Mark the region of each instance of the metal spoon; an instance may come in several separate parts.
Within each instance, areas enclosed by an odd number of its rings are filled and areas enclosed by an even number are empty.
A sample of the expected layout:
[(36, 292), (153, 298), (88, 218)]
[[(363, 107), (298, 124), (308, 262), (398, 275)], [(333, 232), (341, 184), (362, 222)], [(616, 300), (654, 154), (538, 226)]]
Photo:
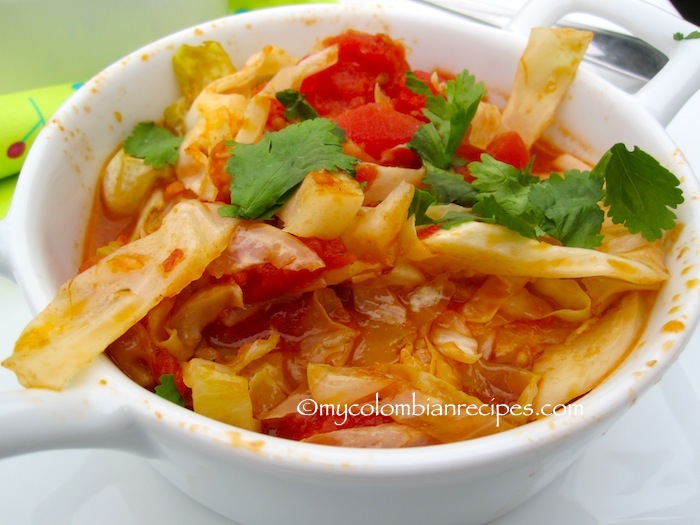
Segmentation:
[[(667, 56), (646, 42), (636, 37), (622, 33), (588, 25), (565, 23), (566, 26), (591, 31), (594, 35), (584, 60), (598, 67), (600, 73), (609, 80), (627, 91), (634, 92), (641, 87), (657, 73), (668, 61)], [(411, 0), (417, 3), (436, 8), (478, 23), (497, 28), (502, 28), (508, 20), (508, 13), (504, 10), (480, 1), (460, 2), (421, 0)]]

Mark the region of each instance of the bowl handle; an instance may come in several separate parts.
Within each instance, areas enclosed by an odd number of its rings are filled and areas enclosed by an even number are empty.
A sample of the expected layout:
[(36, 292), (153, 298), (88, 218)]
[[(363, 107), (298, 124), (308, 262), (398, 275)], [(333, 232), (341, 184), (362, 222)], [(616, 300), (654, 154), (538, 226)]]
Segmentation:
[(678, 41), (673, 38), (675, 33), (687, 34), (698, 29), (695, 25), (660, 7), (638, 0), (558, 0), (554, 3), (550, 0), (530, 0), (519, 10), (506, 27), (511, 30), (524, 35), (529, 34), (530, 29), (537, 26), (550, 26), (556, 24), (562, 17), (575, 13), (584, 13), (598, 16), (625, 28), (635, 36), (644, 40), (665, 54), (669, 59), (666, 65), (646, 84), (633, 95), (663, 126), (667, 125), (682, 107), (700, 87), (700, 39)]
[(0, 458), (38, 451), (73, 448), (105, 448), (135, 452), (146, 456), (150, 455), (147, 441), (134, 423), (133, 413), (114, 396), (83, 392), (79, 389), (57, 392), (40, 389), (0, 392)]
[(10, 257), (11, 252), (10, 241), (11, 238), (10, 233), (10, 225), (8, 217), (0, 220), (0, 276), (4, 277), (14, 282), (16, 281), (12, 269)]

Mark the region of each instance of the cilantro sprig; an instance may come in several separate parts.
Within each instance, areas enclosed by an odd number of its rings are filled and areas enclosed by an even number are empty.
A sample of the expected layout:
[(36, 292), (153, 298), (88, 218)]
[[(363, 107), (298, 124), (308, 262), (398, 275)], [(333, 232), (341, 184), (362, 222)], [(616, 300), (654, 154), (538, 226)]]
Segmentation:
[(622, 144), (616, 144), (603, 156), (591, 173), (601, 175), (605, 180), (606, 186), (605, 205), (609, 207), (608, 213), (615, 224), (622, 224), (632, 233), (640, 233), (646, 239), (652, 241), (660, 238), (663, 234), (662, 230), (669, 230), (675, 226), (676, 216), (673, 210), (684, 201), (679, 180), (653, 157), (636, 146), (631, 152)]
[(426, 107), (423, 112), (429, 122), (418, 129), (407, 146), (423, 157), (424, 161), (439, 169), (448, 170), (476, 112), (479, 102), (486, 92), (482, 82), (476, 83), (475, 78), (465, 69), (453, 80), (447, 81), (445, 87), (445, 96), (432, 93), (429, 88), (412, 74), (407, 74), (407, 87), (426, 97)]
[(434, 94), (427, 85), (410, 72), (406, 74), (406, 86), (414, 92), (426, 97), (426, 108), (423, 113), (430, 122), (419, 128), (407, 146), (420, 156), (426, 169), (426, 175), (423, 182), (428, 186), (428, 191), (441, 203), (454, 202), (463, 206), (472, 206), (476, 201), (476, 190), (451, 168), (461, 160), (456, 157), (458, 148), (462, 141), (476, 112), (479, 103), (485, 94), (485, 89), (482, 83), (476, 83), (475, 78), (465, 69), (454, 79), (446, 82), (445, 95)]
[(673, 34), (673, 36), (674, 40), (678, 41), (696, 39), (700, 39), (700, 31), (696, 30), (684, 35), (682, 32), (677, 32)]
[(271, 218), (291, 195), (308, 173), (324, 169), (333, 172), (340, 170), (353, 173), (358, 159), (342, 153), (342, 143), (345, 139), (345, 133), (331, 120), (317, 118), (290, 125), (277, 132), (267, 133), (259, 142), (252, 144), (232, 143), (232, 154), (227, 163), (226, 170), (232, 175), (231, 190), (231, 205), (219, 208), (219, 213), (223, 216), (253, 220)]
[(449, 211), (438, 219), (433, 219), (426, 214), (429, 207), (437, 203), (435, 196), (431, 193), (424, 190), (416, 189), (408, 213), (409, 217), (415, 215), (415, 226), (432, 225), (437, 225), (443, 229), (449, 229), (459, 224), (475, 220), (479, 220), (483, 222), (493, 222), (485, 218), (476, 216), (468, 211)]
[[(607, 213), (615, 224), (622, 224), (632, 233), (640, 233), (646, 240), (653, 241), (662, 237), (663, 231), (673, 228), (676, 218), (673, 210), (684, 201), (678, 179), (651, 156), (637, 147), (630, 151), (622, 144), (615, 144), (602, 158), (592, 171), (567, 170), (561, 175), (553, 172), (547, 180), (530, 176), (530, 165), (522, 170), (483, 154), (480, 162), (469, 163), (469, 171), (475, 179), (471, 185), (476, 191), (476, 202), (472, 209), (474, 215), (467, 213), (462, 217), (444, 217), (439, 221), (432, 221), (424, 212), (432, 203), (423, 194), (411, 211), (416, 214), (416, 225), (435, 223), (445, 228), (470, 220), (494, 223), (507, 227), (528, 238), (539, 239), (546, 236), (559, 240), (565, 246), (595, 249), (602, 241), (601, 229), (606, 214), (600, 204), (607, 206)], [(459, 193), (444, 199), (459, 198)]]
[[(673, 211), (683, 200), (678, 179), (651, 156), (636, 147), (631, 152), (622, 144), (614, 144), (592, 171), (567, 170), (561, 175), (552, 173), (548, 179), (542, 180), (531, 175), (532, 163), (521, 170), (483, 153), (480, 161), (469, 163), (468, 170), (475, 180), (470, 183), (452, 169), (461, 161), (456, 154), (485, 91), (466, 70), (447, 83), (444, 96), (435, 94), (411, 73), (407, 75), (406, 85), (411, 90), (426, 97), (425, 115), (430, 122), (419, 128), (408, 144), (421, 158), (426, 171), (423, 183), (428, 189), (416, 191), (409, 215), (415, 215), (416, 225), (436, 224), (445, 229), (472, 219), (502, 225), (532, 239), (555, 238), (565, 246), (595, 248), (602, 243), (601, 229), (605, 217), (604, 204), (613, 223), (622, 224), (632, 233), (639, 233), (646, 239), (651, 241), (661, 238), (663, 231), (674, 227), (676, 217)], [(472, 210), (449, 213), (436, 222), (425, 213), (429, 205), (455, 203)]]
[(160, 376), (159, 383), (155, 388), (155, 392), (158, 396), (181, 406), (186, 406), (185, 400), (180, 393), (175, 382), (174, 374), (165, 374)]
[(520, 170), (484, 154), (481, 161), (469, 164), (471, 173), (476, 179), (473, 184), (480, 191), (473, 212), (516, 231), (526, 237), (537, 239), (547, 236), (557, 239), (567, 246), (593, 248), (601, 244), (602, 238), (600, 232), (604, 218), (604, 213), (599, 204), (604, 195), (602, 176), (576, 170), (565, 171), (563, 177), (555, 173), (544, 181), (530, 175), (530, 166)]
[(308, 103), (304, 94), (292, 89), (287, 89), (276, 93), (276, 99), (286, 108), (284, 114), (288, 121), (313, 119), (319, 117), (318, 112)]
[(124, 152), (131, 156), (143, 159), (145, 163), (156, 169), (162, 169), (168, 164), (173, 165), (177, 162), (178, 156), (178, 149), (184, 137), (174, 135), (171, 131), (150, 121), (137, 124), (133, 129), (131, 134), (125, 141), (123, 145)]

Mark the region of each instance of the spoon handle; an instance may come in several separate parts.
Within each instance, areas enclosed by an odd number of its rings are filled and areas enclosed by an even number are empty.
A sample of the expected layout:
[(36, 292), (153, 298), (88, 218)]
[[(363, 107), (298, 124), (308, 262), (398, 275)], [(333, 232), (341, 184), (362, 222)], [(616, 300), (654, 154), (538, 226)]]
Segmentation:
[[(628, 88), (638, 89), (655, 75), (669, 60), (661, 51), (640, 38), (616, 31), (577, 22), (563, 21), (558, 17), (551, 20), (547, 25), (566, 26), (590, 31), (594, 34), (592, 42), (584, 58), (588, 62), (594, 64), (609, 73), (622, 77), (619, 83)], [(501, 9), (479, 1), (459, 2), (448, 0), (412, 0), (415, 2), (451, 13), (480, 24), (498, 28), (513, 27), (511, 19), (517, 12)], [(547, 14), (556, 10), (553, 2), (548, 2), (543, 6), (527, 9), (535, 11), (534, 15)], [(527, 31), (535, 25), (528, 25)], [(546, 13), (540, 12), (543, 7)]]

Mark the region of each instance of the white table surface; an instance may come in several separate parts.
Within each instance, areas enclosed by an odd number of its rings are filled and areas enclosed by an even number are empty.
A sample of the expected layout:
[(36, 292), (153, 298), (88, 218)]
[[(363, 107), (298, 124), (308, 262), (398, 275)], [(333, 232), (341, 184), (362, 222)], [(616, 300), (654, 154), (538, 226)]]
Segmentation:
[[(595, 524), (694, 525), (700, 523), (700, 341), (699, 331), (691, 340), (685, 351), (664, 377), (601, 439), (590, 448), (578, 462), (535, 498), (512, 513), (494, 522), (499, 525), (566, 523), (570, 525), (591, 525)], [(44, 452), (0, 460), (0, 524), (15, 525), (113, 525), (195, 524), (232, 525), (230, 521), (203, 507), (175, 489), (140, 457), (107, 450), (70, 450)], [(0, 278), (0, 358), (9, 354), (15, 339), (30, 317), (29, 310), (16, 284)], [(696, 173), (700, 173), (700, 145), (697, 128), (700, 105), (700, 93), (688, 103), (670, 125), (668, 132), (688, 158)], [(18, 389), (17, 382), (9, 371), (0, 368), (0, 391)], [(503, 5), (519, 4), (520, 0), (500, 0)], [(665, 0), (655, 0), (656, 4), (671, 7)]]

